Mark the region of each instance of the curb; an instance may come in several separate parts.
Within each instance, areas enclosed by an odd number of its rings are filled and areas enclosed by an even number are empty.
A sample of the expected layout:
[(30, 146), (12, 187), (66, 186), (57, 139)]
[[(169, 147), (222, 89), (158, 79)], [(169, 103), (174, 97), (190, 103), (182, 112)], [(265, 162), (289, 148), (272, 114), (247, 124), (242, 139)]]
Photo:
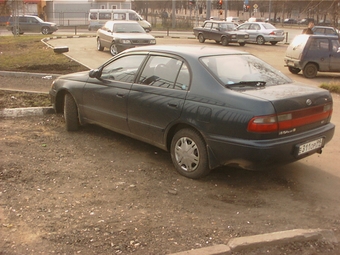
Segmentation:
[(170, 255), (227, 255), (233, 252), (238, 252), (247, 249), (273, 245), (282, 245), (287, 244), (291, 242), (299, 242), (317, 240), (322, 240), (326, 241), (330, 243), (338, 243), (338, 241), (334, 234), (332, 230), (318, 229), (295, 229), (293, 230), (283, 231), (264, 234), (244, 237), (234, 238), (230, 239), (227, 244), (221, 244), (209, 247), (169, 254)]
[(42, 116), (48, 114), (54, 114), (55, 112), (53, 108), (51, 107), (29, 107), (25, 108), (6, 108), (0, 111), (0, 117), (14, 117), (33, 116)]
[(0, 76), (4, 76), (19, 77), (23, 77), (27, 76), (36, 77), (44, 79), (54, 79), (60, 76), (61, 76), (61, 74), (57, 74), (39, 73), (24, 72), (8, 71), (0, 71)]

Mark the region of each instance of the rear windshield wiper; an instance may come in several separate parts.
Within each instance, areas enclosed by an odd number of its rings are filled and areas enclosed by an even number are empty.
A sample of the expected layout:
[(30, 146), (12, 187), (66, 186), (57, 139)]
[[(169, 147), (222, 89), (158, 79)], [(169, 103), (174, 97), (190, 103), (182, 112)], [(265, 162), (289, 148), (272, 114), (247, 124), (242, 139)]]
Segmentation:
[(229, 83), (224, 86), (229, 87), (236, 87), (234, 86), (241, 87), (251, 87), (260, 88), (265, 87), (266, 83), (265, 81), (239, 81), (241, 82), (233, 83)]

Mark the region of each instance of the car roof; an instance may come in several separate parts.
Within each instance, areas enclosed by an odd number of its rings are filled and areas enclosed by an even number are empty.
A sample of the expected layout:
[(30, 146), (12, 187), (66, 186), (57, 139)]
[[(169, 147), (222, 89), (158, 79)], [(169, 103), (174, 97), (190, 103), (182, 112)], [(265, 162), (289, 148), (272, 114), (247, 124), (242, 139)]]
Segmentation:
[(119, 24), (126, 24), (130, 23), (135, 24), (140, 24), (136, 21), (130, 20), (109, 20), (111, 21), (107, 21), (106, 23)]
[(335, 30), (335, 29), (336, 28), (329, 26), (316, 25), (311, 29), (321, 28), (325, 28)]
[(234, 26), (235, 23), (234, 22), (219, 20), (205, 20), (205, 22), (220, 23), (233, 24)]
[(161, 45), (143, 46), (129, 49), (124, 52), (135, 52), (139, 51), (156, 52), (172, 54), (178, 55), (183, 57), (187, 57), (189, 56), (193, 57), (208, 56), (213, 56), (225, 54), (235, 55), (238, 54), (249, 55), (249, 53), (242, 51), (228, 48), (216, 47), (193, 45), (184, 44), (182, 45)]
[(318, 34), (301, 34), (299, 35), (298, 35), (294, 38), (299, 37), (305, 37), (320, 38), (325, 38), (334, 39), (338, 37), (336, 35), (332, 35)]
[(35, 15), (12, 15), (9, 17), (38, 17)]

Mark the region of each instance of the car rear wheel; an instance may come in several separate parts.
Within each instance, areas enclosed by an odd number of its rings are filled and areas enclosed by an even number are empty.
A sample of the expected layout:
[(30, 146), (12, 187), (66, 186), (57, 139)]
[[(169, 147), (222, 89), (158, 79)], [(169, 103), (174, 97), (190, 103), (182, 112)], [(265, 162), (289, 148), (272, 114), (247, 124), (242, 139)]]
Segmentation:
[(110, 47), (110, 52), (112, 56), (113, 54), (113, 56), (119, 53), (118, 52), (118, 51), (116, 46), (113, 42)]
[(205, 42), (205, 38), (204, 38), (203, 34), (199, 34), (198, 37), (198, 39), (200, 43), (204, 43)]
[(291, 73), (294, 74), (298, 74), (301, 70), (301, 69), (289, 66), (288, 68)]
[(275, 45), (279, 42), (275, 41), (271, 41), (271, 43), (270, 41), (271, 45)]
[(78, 110), (76, 103), (74, 99), (71, 94), (67, 93), (64, 98), (64, 117), (67, 131), (75, 131), (79, 129)]
[(41, 29), (41, 33), (45, 35), (49, 34), (50, 33), (50, 29), (48, 27), (44, 27)]
[(19, 28), (12, 28), (12, 34), (15, 35), (23, 34), (20, 30)]
[(103, 51), (104, 49), (104, 47), (102, 46), (99, 38), (97, 38), (97, 50), (99, 51)]
[(222, 44), (223, 46), (227, 46), (229, 43), (229, 41), (227, 37), (223, 37), (222, 40)]
[(203, 177), (207, 175), (210, 171), (208, 164), (208, 159), (206, 145), (203, 138), (201, 136), (197, 131), (190, 129), (180, 129), (174, 136), (172, 140), (170, 150), (173, 163), (176, 169), (180, 174), (189, 178), (195, 179)]
[(262, 45), (265, 43), (265, 40), (263, 36), (258, 36), (256, 40), (257, 44)]
[(318, 69), (316, 65), (312, 63), (308, 63), (303, 69), (303, 74), (305, 78), (315, 78), (317, 74), (318, 70)]

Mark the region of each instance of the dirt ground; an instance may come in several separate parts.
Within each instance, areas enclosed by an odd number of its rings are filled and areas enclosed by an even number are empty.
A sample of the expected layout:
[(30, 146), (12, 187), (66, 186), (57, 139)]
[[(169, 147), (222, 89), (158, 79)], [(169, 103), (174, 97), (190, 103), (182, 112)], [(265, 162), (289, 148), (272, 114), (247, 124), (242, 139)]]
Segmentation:
[[(62, 115), (47, 115), (42, 117), (6, 118), (0, 119), (0, 204), (0, 254), (166, 254), (219, 244), (226, 244), (230, 238), (301, 228), (320, 228), (331, 229), (339, 237), (340, 215), (331, 208), (332, 200), (321, 198), (316, 194), (305, 194), (298, 180), (285, 178), (280, 170), (269, 172), (252, 172), (231, 168), (220, 168), (201, 180), (191, 180), (179, 175), (173, 168), (169, 154), (154, 147), (96, 126), (86, 126), (77, 132), (66, 132)], [(292, 243), (284, 246), (263, 247), (234, 254), (287, 254), (291, 255), (338, 254), (340, 246), (319, 241), (315, 242)], [(11, 107), (27, 107), (32, 103), (46, 104), (46, 95), (29, 93), (25, 100), (22, 94), (2, 91), (0, 95), (0, 108)], [(0, 77), (3, 81), (0, 86), (26, 90), (47, 91), (52, 80), (43, 79)]]

